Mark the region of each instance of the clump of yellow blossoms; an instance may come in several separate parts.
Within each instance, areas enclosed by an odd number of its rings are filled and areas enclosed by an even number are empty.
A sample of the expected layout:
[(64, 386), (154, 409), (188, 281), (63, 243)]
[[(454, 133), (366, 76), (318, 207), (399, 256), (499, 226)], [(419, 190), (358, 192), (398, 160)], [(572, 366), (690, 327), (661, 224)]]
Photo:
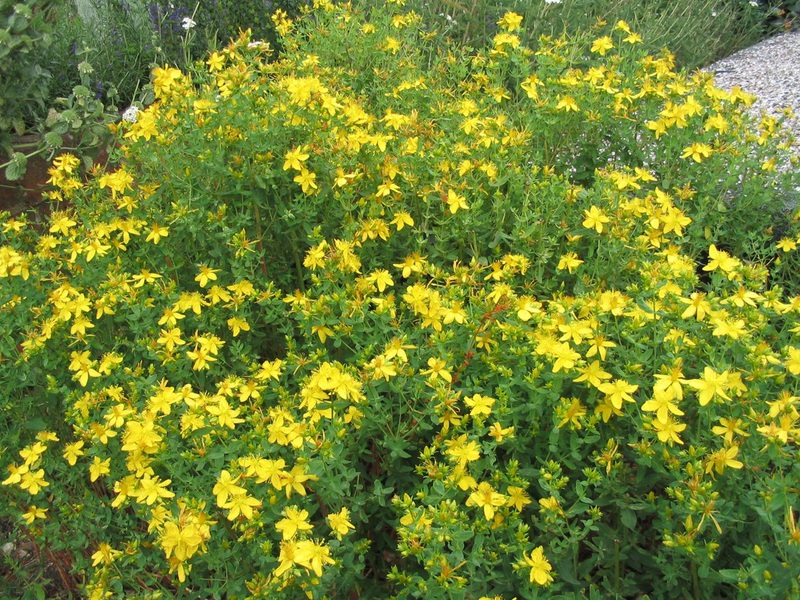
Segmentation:
[(670, 55), (644, 56), (628, 23), (600, 27), (590, 43), (545, 37), (525, 47), (521, 16), (506, 14), (489, 48), (469, 55), (434, 45), (419, 16), (392, 3), (366, 14), (349, 5), (318, 1), (306, 21), (275, 13), (285, 50), (279, 57), (244, 34), (188, 74), (164, 65), (152, 73), (157, 101), (119, 129), (122, 162), (82, 182), (73, 156), (59, 156), (50, 172), (55, 206), (46, 222), (8, 214), (3, 224), (0, 371), (8, 417), (2, 450), (4, 514), (40, 544), (68, 555), (87, 596), (101, 598), (123, 593), (231, 597), (534, 597), (543, 592), (573, 597), (639, 594), (774, 597), (798, 592), (797, 461), (800, 354), (796, 268), (800, 229), (785, 202), (793, 174), (761, 167), (769, 159), (788, 161), (788, 139), (776, 123), (746, 117), (747, 94), (718, 90), (708, 75), (676, 73)]

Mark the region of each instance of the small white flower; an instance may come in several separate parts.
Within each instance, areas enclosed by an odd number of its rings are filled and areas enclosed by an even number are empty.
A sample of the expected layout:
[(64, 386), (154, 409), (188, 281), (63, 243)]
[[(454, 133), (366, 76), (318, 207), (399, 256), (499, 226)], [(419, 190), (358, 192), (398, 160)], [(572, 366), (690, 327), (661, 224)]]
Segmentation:
[(559, 4), (563, 1), (561, 0), (546, 0), (544, 1), (548, 4)]
[(181, 25), (183, 29), (188, 30), (195, 27), (196, 23), (193, 19), (189, 17), (184, 17)]
[(718, 15), (717, 11), (712, 11), (711, 15), (713, 16), (711, 17), (717, 17)]
[(252, 49), (257, 48), (261, 48), (267, 45), (264, 41), (259, 40), (255, 40), (248, 43), (248, 48)]
[(122, 119), (127, 122), (136, 123), (138, 119), (139, 108), (135, 106), (131, 106), (125, 110), (122, 115)]
[(759, 3), (757, 1), (753, 0), (751, 0), (749, 3), (750, 6), (757, 7), (759, 6)]

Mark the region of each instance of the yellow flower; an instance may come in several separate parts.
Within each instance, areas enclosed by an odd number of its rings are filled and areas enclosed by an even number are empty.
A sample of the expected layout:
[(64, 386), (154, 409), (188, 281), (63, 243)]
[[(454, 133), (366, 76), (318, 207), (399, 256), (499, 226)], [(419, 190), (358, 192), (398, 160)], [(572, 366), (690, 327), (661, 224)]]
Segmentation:
[(152, 74), (154, 79), (153, 84), (154, 91), (157, 98), (161, 98), (165, 96), (175, 89), (183, 76), (180, 70), (169, 67), (166, 68), (158, 67), (153, 70)]
[(694, 316), (697, 321), (702, 321), (705, 317), (707, 313), (711, 310), (711, 306), (709, 302), (705, 300), (706, 294), (703, 292), (693, 292), (689, 298), (678, 298), (681, 302), (689, 305), (680, 316), (683, 320)]
[(326, 341), (328, 337), (332, 337), (334, 335), (334, 331), (331, 328), (324, 324), (316, 324), (311, 327), (312, 333), (316, 333), (323, 344)]
[(235, 429), (236, 424), (244, 422), (244, 419), (239, 418), (240, 410), (231, 408), (227, 400), (223, 397), (218, 397), (218, 400), (216, 404), (211, 404), (206, 407), (207, 412), (215, 416), (216, 416), (218, 424), (222, 427), (226, 427), (231, 429)]
[(629, 25), (626, 21), (622, 20), (619, 20), (615, 26), (614, 29), (629, 34), (632, 32)]
[(726, 467), (734, 469), (740, 469), (744, 467), (743, 463), (735, 458), (738, 454), (739, 448), (736, 444), (729, 447), (721, 449), (713, 453), (708, 457), (708, 461), (705, 468), (705, 473), (710, 474), (714, 471), (719, 474), (723, 474)]
[(207, 349), (197, 346), (196, 346), (194, 350), (186, 352), (186, 356), (193, 361), (192, 369), (197, 371), (210, 369), (210, 362), (215, 362), (217, 359), (210, 355)]
[(734, 321), (727, 319), (714, 319), (710, 322), (716, 327), (712, 333), (712, 335), (716, 337), (726, 336), (732, 339), (738, 339), (747, 333), (745, 322), (743, 319), (738, 319)]
[(236, 485), (240, 477), (233, 478), (228, 470), (222, 470), (212, 491), (216, 497), (217, 505), (223, 507), (227, 502), (230, 496), (241, 495), (246, 494), (246, 489)]
[(255, 378), (262, 381), (269, 379), (279, 380), (283, 367), (283, 361), (279, 359), (272, 361), (264, 361), (261, 365), (259, 371), (256, 373)]
[(177, 523), (169, 520), (164, 526), (163, 533), (160, 538), (160, 542), (167, 559), (174, 556), (174, 558), (181, 562), (186, 560), (192, 556), (204, 542), (207, 537), (203, 535), (203, 529), (196, 523), (191, 521), (182, 523), (182, 527)]
[(285, 170), (293, 169), (299, 171), (304, 171), (304, 161), (308, 159), (310, 155), (305, 150), (302, 146), (297, 148), (294, 148), (285, 154), (285, 161), (282, 168)]
[(791, 374), (796, 375), (800, 375), (800, 348), (790, 346), (786, 348), (787, 353), (787, 357), (784, 364), (786, 368)]
[(577, 267), (585, 261), (579, 259), (576, 253), (572, 252), (568, 252), (560, 257), (559, 262), (557, 268), (561, 270), (567, 269), (571, 275)]
[(683, 442), (677, 434), (686, 429), (686, 424), (673, 420), (670, 416), (664, 421), (656, 420), (653, 424), (659, 440), (670, 445), (674, 443), (683, 444)]
[(84, 453), (82, 449), (84, 445), (84, 442), (80, 440), (66, 446), (63, 453), (63, 456), (70, 466), (74, 466), (77, 462), (77, 458), (83, 455)]
[(447, 364), (444, 360), (433, 357), (430, 357), (427, 362), (429, 369), (421, 370), (420, 373), (424, 375), (428, 375), (430, 380), (435, 381), (438, 377), (449, 383), (452, 382), (452, 375), (447, 369)]
[(469, 208), (464, 197), (458, 194), (453, 190), (449, 188), (447, 195), (447, 200), (448, 208), (451, 214), (456, 214), (459, 209), (467, 210)]
[(540, 546), (535, 549), (527, 557), (523, 552), (523, 558), (526, 565), (531, 568), (530, 577), (530, 582), (542, 586), (548, 586), (553, 580), (551, 573), (552, 567), (544, 554), (543, 546)]
[(42, 519), (46, 518), (47, 509), (40, 508), (34, 505), (31, 505), (28, 510), (24, 513), (22, 515), (23, 520), (30, 526), (37, 518)]
[(572, 96), (567, 95), (565, 96), (561, 96), (556, 106), (556, 110), (562, 110), (566, 112), (574, 111), (575, 112), (579, 112), (580, 108), (576, 101)]
[(72, 228), (78, 223), (65, 213), (55, 212), (51, 216), (49, 232), (52, 233), (60, 233), (63, 235), (69, 235), (71, 227)]
[(64, 153), (54, 158), (52, 162), (53, 166), (60, 171), (67, 174), (73, 173), (81, 163), (80, 159), (76, 156), (70, 153)]
[(100, 564), (109, 565), (114, 562), (115, 559), (122, 554), (123, 551), (115, 550), (109, 545), (105, 543), (100, 543), (97, 550), (91, 557), (93, 561), (92, 564), (93, 567), (100, 565)]
[(624, 311), (630, 301), (630, 300), (627, 296), (616, 290), (606, 290), (599, 295), (598, 302), (598, 308), (603, 312), (609, 312), (615, 316), (620, 316), (624, 314)]
[(389, 272), (383, 269), (379, 269), (369, 275), (366, 279), (369, 282), (375, 284), (379, 292), (383, 293), (387, 286), (392, 286), (394, 283)]
[(294, 538), (298, 532), (309, 531), (314, 528), (308, 521), (309, 513), (305, 510), (299, 509), (294, 506), (288, 506), (283, 512), (284, 518), (275, 523), (275, 529), (282, 534), (282, 540), (288, 540)]
[(729, 372), (726, 370), (721, 373), (717, 373), (712, 367), (706, 366), (700, 379), (687, 380), (688, 385), (698, 391), (698, 399), (701, 406), (707, 405), (713, 397), (717, 396), (730, 402), (730, 398), (726, 393), (728, 385)]
[(703, 271), (714, 271), (718, 268), (727, 273), (732, 271), (740, 265), (740, 261), (724, 251), (718, 250), (714, 244), (709, 245), (709, 255), (710, 261), (707, 265), (703, 267)]
[(232, 330), (233, 337), (237, 337), (241, 331), (250, 331), (250, 327), (249, 323), (245, 320), (237, 317), (232, 317), (227, 320), (228, 327)]
[(508, 12), (496, 23), (499, 27), (507, 31), (511, 32), (519, 29), (523, 18), (522, 16), (513, 12)]
[(388, 381), (397, 374), (396, 366), (384, 355), (378, 355), (369, 362), (367, 366), (372, 372), (372, 380), (382, 379)]
[(279, 577), (292, 568), (295, 563), (295, 558), (296, 542), (291, 540), (287, 541), (283, 541), (280, 543), (279, 564), (272, 574), (275, 578)]
[(399, 269), (402, 269), (402, 276), (407, 279), (413, 273), (421, 273), (425, 265), (426, 257), (420, 256), (417, 252), (405, 257), (404, 262), (393, 264), (393, 266)]
[[(673, 232), (678, 236), (683, 236), (683, 227), (684, 227), (691, 223), (691, 218), (687, 217), (682, 211), (674, 207), (670, 207), (666, 212), (661, 214), (658, 219), (659, 223), (663, 226), (663, 234)], [(653, 222), (651, 219), (651, 225)]]
[(322, 577), (322, 570), (324, 565), (329, 564), (335, 564), (335, 562), (330, 556), (330, 549), (324, 543), (311, 540), (303, 540), (296, 543), (294, 554), (294, 562), (299, 565), (312, 570), (318, 577)]
[(232, 522), (242, 516), (249, 520), (253, 518), (255, 508), (261, 507), (261, 501), (246, 494), (242, 494), (233, 497), (221, 507), (229, 510), (227, 517)]
[(589, 229), (594, 229), (599, 234), (603, 233), (604, 225), (605, 224), (611, 221), (600, 209), (593, 205), (591, 208), (584, 211), (585, 219), (582, 224), (585, 227)]
[(112, 198), (116, 198), (117, 193), (124, 194), (125, 191), (131, 189), (133, 181), (133, 176), (122, 167), (112, 173), (107, 173), (101, 176), (98, 180), (99, 185), (101, 189), (107, 187), (112, 190)]
[(712, 427), (712, 431), (714, 434), (723, 436), (726, 443), (730, 444), (732, 441), (735, 434), (745, 437), (750, 437), (741, 427), (746, 427), (746, 424), (741, 419), (733, 418), (734, 419), (719, 418), (720, 425)]
[(341, 539), (341, 537), (349, 533), (349, 531), (355, 529), (354, 525), (350, 521), (350, 514), (347, 508), (343, 507), (338, 513), (330, 513), (327, 517), (328, 523), (331, 529), (334, 533), (337, 539)]
[(305, 496), (307, 492), (303, 484), (307, 481), (312, 480), (317, 480), (316, 476), (306, 474), (303, 465), (296, 465), (288, 472), (284, 471), (280, 473), (281, 486), (284, 490), (287, 499), (291, 497), (292, 493), (296, 492), (300, 495)]
[(209, 70), (213, 72), (216, 71), (222, 70), (224, 63), (224, 55), (220, 53), (215, 51), (209, 57), (205, 63), (209, 66)]
[(581, 375), (572, 381), (579, 382), (585, 381), (589, 384), (599, 389), (602, 384), (603, 380), (611, 379), (612, 375), (606, 372), (602, 369), (599, 361), (595, 360), (591, 364), (584, 368), (578, 369)]
[(700, 164), (704, 158), (710, 157), (713, 150), (709, 145), (702, 143), (695, 143), (690, 146), (684, 148), (681, 158), (690, 158)]
[(146, 238), (147, 243), (148, 242), (152, 241), (156, 246), (161, 239), (169, 235), (169, 229), (156, 223), (154, 223), (151, 227), (150, 231)]
[(206, 265), (201, 265), (199, 268), (200, 273), (194, 278), (199, 284), (202, 289), (207, 286), (209, 281), (217, 280), (217, 276), (216, 273), (220, 272), (220, 270), (211, 268)]
[(589, 340), (590, 346), (586, 354), (587, 359), (595, 355), (599, 355), (601, 360), (606, 360), (607, 353), (607, 349), (610, 348), (616, 347), (616, 344), (606, 339), (603, 335), (598, 334)]
[(506, 437), (513, 438), (514, 436), (515, 427), (511, 426), (504, 429), (499, 422), (495, 422), (490, 426), (489, 431), (489, 435), (495, 439), (497, 443), (501, 443)]
[(531, 504), (531, 501), (523, 488), (515, 486), (509, 486), (507, 489), (507, 493), (508, 499), (506, 504), (516, 509), (517, 511), (521, 511), (526, 505)]
[(9, 465), (8, 468), (11, 473), (7, 478), (0, 483), (2, 485), (11, 485), (20, 483), (23, 475), (29, 472), (30, 468), (28, 464), (24, 464), (17, 467), (13, 465)]
[(465, 398), (464, 401), (465, 405), (470, 408), (470, 415), (474, 417), (487, 417), (490, 415), (495, 399), (490, 397), (479, 394), (475, 394), (474, 396)]
[(560, 404), (556, 411), (556, 417), (562, 420), (557, 425), (558, 429), (570, 423), (572, 429), (582, 429), (581, 417), (585, 416), (586, 410), (578, 398), (571, 398), (569, 399), (562, 399)]
[(142, 502), (148, 506), (163, 498), (171, 498), (176, 495), (166, 488), (172, 481), (168, 479), (163, 481), (157, 476), (152, 476), (146, 473), (143, 477), (139, 479), (138, 484), (134, 492), (129, 494), (138, 501)]
[(603, 36), (603, 37), (596, 39), (593, 43), (591, 47), (591, 52), (599, 54), (603, 56), (610, 50), (614, 48), (613, 42), (609, 36)]
[(623, 41), (627, 43), (632, 44), (643, 43), (643, 38), (637, 33), (633, 32), (626, 36)]
[(480, 445), (474, 441), (468, 441), (467, 434), (463, 434), (455, 439), (451, 439), (444, 441), (447, 448), (444, 453), (456, 460), (460, 467), (464, 467), (468, 463), (480, 459)]
[(486, 520), (490, 521), (494, 518), (495, 512), (495, 508), (504, 506), (506, 503), (506, 496), (495, 491), (488, 482), (482, 482), (478, 484), (477, 490), (470, 494), (466, 502), (466, 506), (475, 506), (482, 509)]
[(398, 231), (402, 230), (407, 224), (410, 228), (414, 226), (414, 220), (408, 212), (403, 211), (399, 211), (394, 214), (394, 218), (390, 223), (394, 225)]
[(659, 139), (661, 135), (665, 134), (669, 125), (663, 120), (658, 120), (654, 121), (645, 121), (645, 127), (653, 132), (656, 138)]
[(667, 371), (660, 373), (654, 375), (656, 381), (654, 385), (654, 393), (663, 393), (671, 399), (683, 400), (683, 390), (682, 385), (688, 382), (683, 377), (680, 363)]
[(132, 276), (133, 281), (135, 282), (133, 288), (141, 288), (146, 284), (150, 284), (163, 277), (159, 274), (151, 272), (147, 269), (142, 269), (140, 273)]
[(385, 198), (390, 196), (394, 193), (400, 193), (401, 191), (398, 185), (391, 181), (386, 181), (386, 182), (379, 184), (375, 193), (375, 197), (380, 198)]
[(186, 343), (181, 337), (182, 331), (176, 327), (168, 331), (163, 329), (160, 330), (160, 336), (157, 340), (158, 344), (166, 347), (168, 352), (172, 352), (176, 346), (185, 344)]
[(97, 456), (95, 456), (89, 469), (90, 473), (90, 481), (95, 482), (101, 475), (106, 475), (110, 473), (110, 465), (111, 459), (109, 458), (102, 460)]
[(611, 382), (603, 383), (597, 388), (605, 394), (613, 407), (617, 409), (621, 409), (623, 401), (632, 402), (636, 402), (631, 394), (638, 390), (638, 385), (629, 383), (623, 379), (617, 379)]
[(657, 420), (665, 424), (670, 417), (670, 413), (679, 416), (685, 415), (672, 401), (675, 399), (673, 395), (665, 391), (654, 388), (654, 394), (653, 398), (649, 400), (642, 405), (641, 410), (645, 412), (655, 412)]
[(316, 174), (305, 169), (302, 169), (299, 174), (292, 179), (301, 185), (302, 192), (306, 194), (311, 194), (312, 190), (318, 189), (316, 182)]

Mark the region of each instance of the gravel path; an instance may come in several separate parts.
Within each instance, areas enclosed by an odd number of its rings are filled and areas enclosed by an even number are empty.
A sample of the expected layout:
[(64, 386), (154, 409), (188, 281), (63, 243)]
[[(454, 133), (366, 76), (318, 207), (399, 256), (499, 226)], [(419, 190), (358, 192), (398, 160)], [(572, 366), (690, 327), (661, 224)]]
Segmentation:
[(797, 140), (796, 148), (800, 153), (800, 31), (792, 31), (779, 34), (738, 52), (708, 66), (704, 70), (714, 73), (717, 87), (728, 90), (737, 85), (747, 92), (757, 96), (757, 100), (751, 108), (756, 115), (760, 115), (762, 110), (777, 117), (785, 107), (791, 108), (795, 115), (785, 123), (793, 132)]

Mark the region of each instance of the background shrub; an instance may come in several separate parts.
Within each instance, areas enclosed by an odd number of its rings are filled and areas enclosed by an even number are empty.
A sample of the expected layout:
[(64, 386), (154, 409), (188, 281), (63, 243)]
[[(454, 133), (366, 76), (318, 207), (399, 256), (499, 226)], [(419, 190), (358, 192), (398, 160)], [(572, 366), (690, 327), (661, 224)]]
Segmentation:
[(52, 44), (52, 17), (56, 3), (48, 1), (28, 0), (20, 3), (3, 3), (0, 12), (2, 27), (0, 34), (2, 44), (0, 51), (0, 133), (0, 143), (6, 151), (13, 135), (22, 135), (32, 123), (39, 119), (46, 110), (48, 83), (51, 73), (38, 59), (38, 53)]
[(675, 54), (678, 66), (689, 70), (704, 66), (758, 41), (775, 28), (774, 18), (766, 15), (775, 13), (775, 9), (762, 5), (755, 5), (743, 0), (683, 0), (667, 2), (660, 0), (567, 0), (551, 2), (540, 0), (534, 2), (502, 2), (480, 1), (468, 3), (442, 2), (414, 2), (412, 7), (422, 14), (426, 23), (433, 24), (449, 38), (473, 46), (485, 44), (497, 31), (496, 21), (509, 9), (525, 16), (527, 38), (534, 41), (540, 34), (558, 36), (566, 34), (572, 37), (583, 35), (599, 21), (611, 23), (624, 20), (642, 37), (649, 53), (657, 54), (665, 47)]
[(0, 380), (4, 515), (61, 562), (65, 582), (88, 596), (536, 598), (541, 596), (778, 597), (797, 593), (797, 402), (800, 353), (796, 342), (798, 222), (787, 205), (798, 175), (774, 167), (790, 159), (787, 134), (772, 120), (753, 121), (746, 113), (747, 94), (718, 90), (706, 76), (676, 72), (671, 55), (647, 56), (628, 23), (610, 23), (593, 30), (591, 39), (543, 36), (530, 49), (521, 43), (519, 15), (503, 16), (490, 47), (476, 51), (439, 45), (417, 14), (388, 7), (366, 11), (320, 2), (306, 20), (273, 16), (285, 52), (278, 58), (245, 34), (187, 72), (161, 67), (153, 72), (154, 104), (117, 128), (120, 162), (82, 182), (73, 156), (60, 157), (52, 168), (54, 212), (43, 225), (24, 217), (5, 219), (0, 259)]

